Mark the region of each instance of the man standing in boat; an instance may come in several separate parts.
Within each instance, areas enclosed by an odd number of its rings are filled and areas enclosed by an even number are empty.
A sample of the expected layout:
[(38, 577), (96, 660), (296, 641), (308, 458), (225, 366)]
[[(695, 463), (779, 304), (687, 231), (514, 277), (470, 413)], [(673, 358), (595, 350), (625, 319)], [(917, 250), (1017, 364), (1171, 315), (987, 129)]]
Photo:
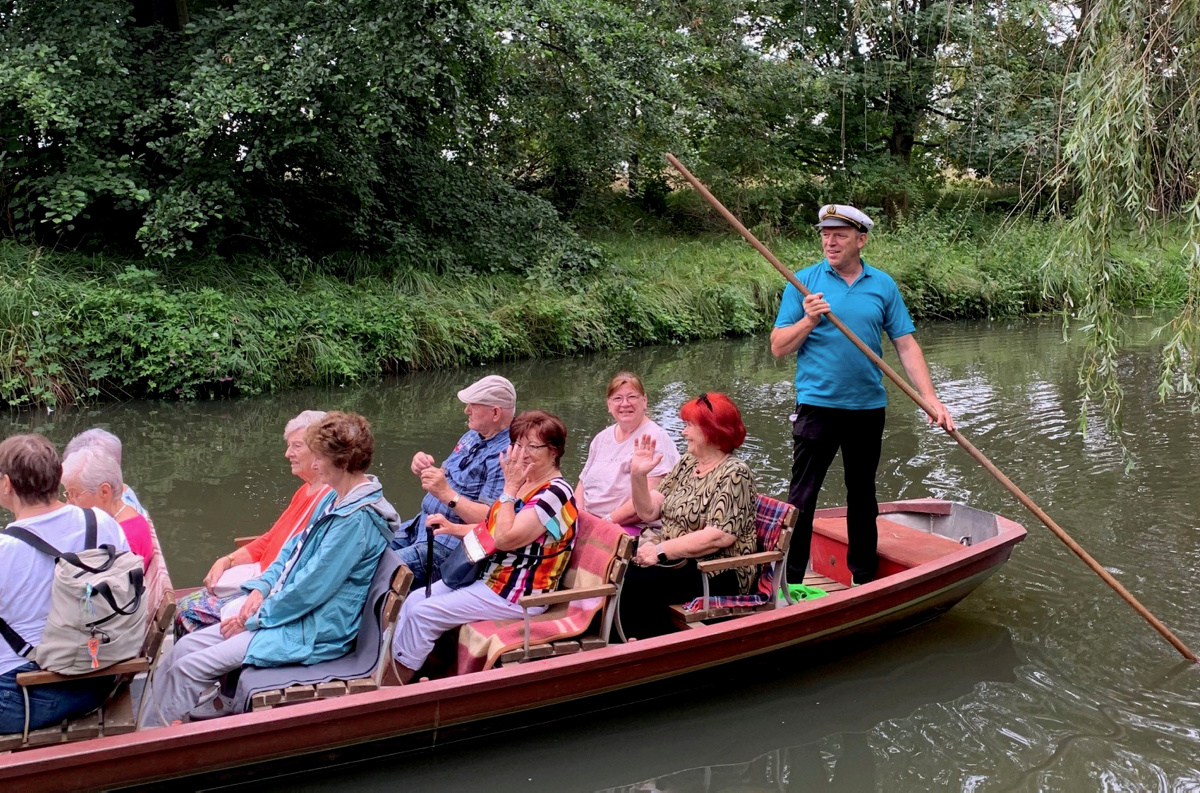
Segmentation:
[(880, 457), (887, 399), (880, 370), (822, 315), (832, 312), (880, 356), (884, 331), (893, 343), (909, 380), (936, 411), (936, 424), (953, 430), (953, 419), (937, 397), (924, 356), (913, 335), (915, 328), (893, 278), (863, 261), (860, 255), (874, 222), (865, 213), (851, 206), (834, 204), (821, 207), (817, 220), (826, 259), (796, 273), (798, 280), (814, 293), (805, 298), (791, 283), (786, 287), (771, 337), (771, 351), (775, 357), (797, 354), (796, 407), (792, 416), (793, 460), (788, 500), (799, 510), (795, 534), (788, 553), (787, 581), (801, 584), (808, 565), (814, 512), (825, 475), (840, 447), (845, 471), (848, 543), (847, 562), (855, 586), (873, 581), (878, 567), (876, 477)]
[(499, 461), (499, 454), (510, 446), (509, 427), (514, 417), (517, 394), (511, 382), (502, 376), (489, 374), (456, 394), (464, 404), (468, 428), (440, 468), (433, 456), (420, 450), (412, 458), (411, 471), (418, 476), (425, 493), (420, 514), (400, 528), (391, 545), (414, 574), (413, 587), (422, 586), (429, 580), (439, 581), (441, 563), (462, 540), (449, 535), (437, 535), (434, 540), (432, 564), (429, 560), (425, 519), (431, 514), (442, 514), (452, 522), (475, 524), (486, 518), (491, 506), (503, 490), (504, 480)]

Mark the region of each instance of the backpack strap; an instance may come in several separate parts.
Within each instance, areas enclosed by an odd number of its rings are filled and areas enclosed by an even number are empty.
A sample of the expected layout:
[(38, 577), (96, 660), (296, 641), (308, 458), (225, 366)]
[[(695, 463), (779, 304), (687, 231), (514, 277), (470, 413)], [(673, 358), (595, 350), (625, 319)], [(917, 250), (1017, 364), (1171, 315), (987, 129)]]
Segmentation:
[(56, 559), (64, 555), (59, 550), (25, 528), (17, 525), (10, 525), (5, 529), (3, 533), (25, 543), (40, 552)]
[(82, 562), (77, 553), (63, 553), (25, 528), (17, 525), (11, 525), (2, 532), (27, 544), (42, 553), (57, 559), (63, 559), (74, 566), (92, 573), (102, 573), (111, 567), (117, 554), (114, 546), (107, 544), (97, 547), (97, 520), (93, 509), (85, 509), (85, 550), (98, 548), (107, 552), (109, 559), (99, 567), (94, 568)]
[(88, 508), (83, 510), (85, 519), (85, 541), (84, 550), (96, 549), (98, 540), (98, 533), (97, 520), (94, 508)]
[(13, 629), (8, 624), (3, 618), (0, 618), (0, 636), (2, 636), (16, 654), (22, 658), (26, 657), (35, 648), (26, 641)]
[(134, 593), (129, 603), (124, 606), (118, 604), (109, 584), (105, 582), (99, 582), (93, 587), (93, 591), (100, 595), (108, 604), (114, 613), (129, 615), (136, 613), (140, 606), (141, 599), (145, 591), (144, 582), (144, 572), (138, 568), (129, 571), (129, 578), (134, 587)]
[(64, 553), (59, 558), (69, 563), (78, 568), (94, 574), (104, 573), (111, 568), (117, 555), (114, 545), (108, 544), (100, 545), (98, 549), (107, 552), (107, 559), (97, 567), (93, 567), (83, 562), (76, 553)]

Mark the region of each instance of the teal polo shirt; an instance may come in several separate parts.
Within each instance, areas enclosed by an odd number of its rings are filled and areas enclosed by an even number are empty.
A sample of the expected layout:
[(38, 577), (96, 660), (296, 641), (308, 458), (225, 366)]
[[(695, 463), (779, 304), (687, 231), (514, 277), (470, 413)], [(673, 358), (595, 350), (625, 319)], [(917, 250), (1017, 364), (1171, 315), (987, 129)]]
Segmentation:
[[(887, 398), (882, 382), (882, 372), (827, 319), (822, 319), (798, 350), (795, 384), (798, 404), (847, 409), (874, 409), (886, 406)], [(833, 313), (876, 353), (882, 356), (882, 335), (885, 331), (892, 340), (913, 333), (915, 328), (894, 280), (887, 274), (862, 262), (863, 272), (849, 285), (825, 259), (796, 273), (797, 279), (815, 293), (823, 293)], [(783, 293), (775, 328), (790, 326), (804, 318), (803, 295), (790, 282)]]

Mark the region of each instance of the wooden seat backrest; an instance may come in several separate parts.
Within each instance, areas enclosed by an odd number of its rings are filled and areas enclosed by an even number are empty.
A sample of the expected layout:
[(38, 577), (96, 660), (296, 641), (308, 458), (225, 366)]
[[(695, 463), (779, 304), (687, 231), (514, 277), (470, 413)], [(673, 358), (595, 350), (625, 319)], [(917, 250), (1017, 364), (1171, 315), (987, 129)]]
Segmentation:
[(398, 618), (399, 612), (410, 589), (414, 578), (412, 571), (406, 566), (401, 564), (394, 574), (381, 613), (381, 634), (386, 634), (389, 627), (393, 626)]

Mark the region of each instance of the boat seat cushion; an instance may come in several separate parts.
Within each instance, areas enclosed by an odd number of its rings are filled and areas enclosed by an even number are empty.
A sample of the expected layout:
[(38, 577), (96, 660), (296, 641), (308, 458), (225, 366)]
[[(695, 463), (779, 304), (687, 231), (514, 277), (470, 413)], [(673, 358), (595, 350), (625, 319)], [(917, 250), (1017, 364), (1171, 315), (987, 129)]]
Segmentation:
[[(909, 569), (938, 559), (962, 549), (958, 543), (948, 538), (914, 529), (880, 516), (877, 520), (878, 532), (878, 553), (881, 559), (890, 561), (902, 568)], [(813, 531), (844, 546), (848, 543), (845, 518), (814, 518)]]
[[(561, 589), (579, 589), (611, 583), (625, 532), (621, 527), (581, 510), (575, 527), (576, 537), (571, 559), (563, 576)], [(462, 626), (459, 636), (457, 670), (460, 675), (492, 668), (502, 654), (524, 645), (524, 621), (520, 619), (475, 621)], [(530, 645), (542, 645), (579, 636), (587, 631), (604, 606), (606, 597), (594, 597), (551, 606), (542, 614), (530, 617)]]

